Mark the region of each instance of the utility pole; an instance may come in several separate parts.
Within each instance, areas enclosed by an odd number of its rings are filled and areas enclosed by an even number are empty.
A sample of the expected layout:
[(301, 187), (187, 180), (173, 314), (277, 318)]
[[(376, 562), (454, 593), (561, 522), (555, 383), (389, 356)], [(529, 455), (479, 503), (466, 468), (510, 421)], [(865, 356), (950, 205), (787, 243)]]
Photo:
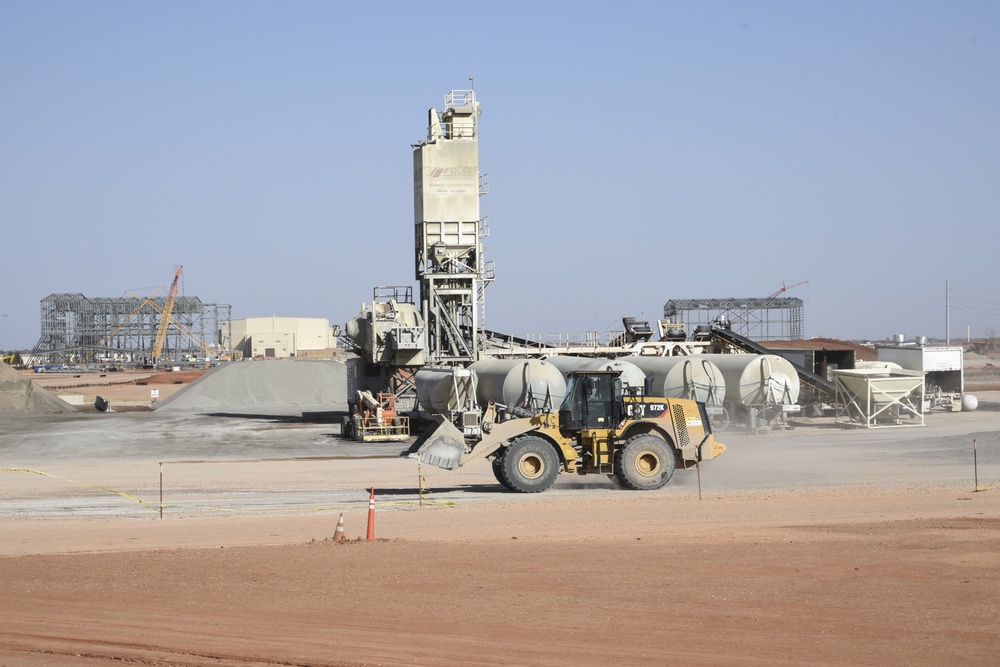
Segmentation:
[(946, 328), (946, 345), (950, 345), (950, 282), (946, 281)]
[(3, 342), (2, 351), (6, 352), (6, 323), (8, 314), (4, 313), (3, 318), (4, 325), (3, 326)]

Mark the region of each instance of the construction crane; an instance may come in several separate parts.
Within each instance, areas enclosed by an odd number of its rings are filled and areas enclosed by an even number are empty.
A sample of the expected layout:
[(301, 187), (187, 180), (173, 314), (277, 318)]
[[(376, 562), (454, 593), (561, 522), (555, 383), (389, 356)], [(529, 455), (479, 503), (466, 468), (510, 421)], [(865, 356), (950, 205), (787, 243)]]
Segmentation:
[[(180, 319), (175, 318), (170, 322), (175, 328), (205, 352), (206, 365), (210, 365), (208, 363), (212, 355), (216, 354), (212, 349), (210, 345), (203, 340), (189, 328), (180, 321)], [(162, 315), (166, 310), (162, 308), (154, 301), (149, 301), (150, 306)]]
[[(783, 280), (779, 289), (761, 300), (761, 303), (766, 304), (779, 296), (786, 291), (795, 287), (806, 284), (810, 281), (800, 281), (787, 285)], [(755, 308), (748, 308), (732, 316), (730, 324), (740, 321), (746, 320), (747, 317)], [(758, 304), (757, 308), (763, 307)]]
[(174, 278), (168, 293), (155, 340), (152, 357), (152, 363), (156, 365), (162, 352), (171, 318), (178, 291), (180, 278), (183, 270), (183, 266), (176, 266)]
[[(123, 321), (117, 325), (100, 339), (94, 349), (90, 353), (88, 359), (92, 360), (99, 350), (107, 345), (127, 326), (145, 310), (154, 311), (161, 316), (161, 321), (158, 325), (158, 332), (162, 327), (163, 317), (165, 310), (155, 300), (155, 295), (165, 288), (161, 285), (150, 296), (143, 296), (126, 289), (125, 292), (139, 300), (139, 305), (128, 314)], [(215, 353), (209, 345), (177, 318), (171, 318), (170, 322), (180, 333), (184, 335), (205, 352), (206, 366)]]
[(789, 289), (806, 284), (808, 284), (809, 280), (805, 280), (796, 282), (790, 285), (786, 285), (783, 280), (780, 288), (772, 294), (767, 297), (766, 296), (766, 300), (770, 300), (777, 297)]

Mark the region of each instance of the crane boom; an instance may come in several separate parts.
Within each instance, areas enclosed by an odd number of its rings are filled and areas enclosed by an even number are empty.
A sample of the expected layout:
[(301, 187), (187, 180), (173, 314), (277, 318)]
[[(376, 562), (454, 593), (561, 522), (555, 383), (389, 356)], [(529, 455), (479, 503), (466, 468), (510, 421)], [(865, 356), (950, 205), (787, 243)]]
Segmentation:
[(153, 352), (153, 364), (158, 363), (165, 342), (173, 308), (176, 300), (179, 285), (179, 281), (183, 270), (183, 266), (177, 266), (174, 278), (168, 293), (155, 340)]
[(781, 286), (777, 291), (767, 297), (766, 296), (766, 300), (770, 300), (777, 297), (789, 289), (802, 285), (806, 284), (810, 281), (807, 280), (796, 282), (790, 285), (786, 285), (783, 280)]
[[(184, 335), (203, 350), (206, 354), (206, 358), (210, 356), (214, 353), (211, 347), (188, 327), (182, 323), (180, 319), (176, 318), (172, 318), (171, 323), (180, 333)], [(150, 306), (163, 316), (164, 310), (156, 302), (146, 299)]]
[[(802, 280), (789, 285), (787, 285), (783, 280), (780, 288), (771, 294), (763, 298), (761, 301), (765, 303), (775, 299), (786, 291), (792, 288), (803, 285), (808, 284), (809, 280)], [(747, 317), (754, 309), (752, 308), (747, 308), (730, 317), (731, 322), (745, 321)]]

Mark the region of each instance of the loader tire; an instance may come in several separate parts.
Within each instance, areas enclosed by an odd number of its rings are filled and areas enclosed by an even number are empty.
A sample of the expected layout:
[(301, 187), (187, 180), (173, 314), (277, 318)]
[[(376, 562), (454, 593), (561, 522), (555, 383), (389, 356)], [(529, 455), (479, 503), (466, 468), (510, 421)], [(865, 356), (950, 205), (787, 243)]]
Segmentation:
[(494, 476), (501, 485), (510, 490), (514, 490), (504, 478), (502, 470), (502, 457), (498, 457), (493, 460), (491, 464)]
[(661, 438), (651, 434), (632, 436), (615, 454), (615, 468), (619, 481), (627, 488), (635, 490), (653, 490), (663, 487), (671, 478), (675, 468), (675, 456), (670, 446)]
[(529, 436), (515, 439), (499, 458), (500, 464), (500, 473), (511, 490), (522, 493), (537, 493), (545, 490), (552, 485), (559, 473), (559, 458), (552, 444), (541, 438), (534, 436)]

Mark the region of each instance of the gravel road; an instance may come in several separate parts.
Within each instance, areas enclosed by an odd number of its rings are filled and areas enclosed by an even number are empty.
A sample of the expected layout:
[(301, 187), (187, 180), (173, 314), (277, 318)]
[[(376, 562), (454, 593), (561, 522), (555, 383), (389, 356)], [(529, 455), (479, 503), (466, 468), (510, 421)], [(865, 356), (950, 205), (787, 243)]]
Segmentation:
[[(399, 502), (419, 502), (420, 472), (426, 493), (443, 502), (488, 502), (511, 496), (497, 485), (486, 462), (475, 462), (455, 472), (423, 467), (399, 458), (407, 443), (365, 444), (341, 439), (336, 416), (239, 413), (131, 412), (106, 414), (36, 415), (5, 419), (0, 434), (0, 460), (3, 468), (46, 473), (5, 472), (0, 516), (140, 516), (158, 505), (162, 471), (168, 515), (195, 516), (213, 512), (306, 511), (312, 508), (349, 507), (367, 500), (366, 489), (373, 487)], [(702, 465), (700, 479), (702, 492), (733, 493), (793, 488), (897, 485), (909, 487), (974, 486), (973, 448), (975, 444), (980, 484), (992, 484), (1000, 473), (1000, 413), (985, 410), (968, 413), (931, 412), (924, 427), (875, 429), (841, 428), (829, 418), (800, 419), (796, 428), (759, 435), (730, 431), (718, 435), (728, 448), (724, 455)], [(572, 495), (584, 493), (624, 494), (605, 476), (563, 476), (545, 495)], [(681, 470), (660, 494), (696, 494), (700, 475), (694, 470)], [(128, 495), (109, 493), (108, 488)]]
[[(14, 417), (0, 424), (0, 600), (0, 663), (8, 667), (109, 667), (126, 663), (167, 665), (482, 666), (502, 664), (587, 667), (607, 665), (911, 665), (958, 666), (996, 662), (1000, 577), (1000, 460), (1000, 413), (930, 413), (922, 429), (845, 430), (822, 418), (767, 436), (725, 432), (726, 453), (701, 468), (701, 500), (696, 470), (678, 471), (666, 488), (648, 493), (622, 491), (602, 477), (565, 477), (541, 495), (512, 494), (499, 486), (483, 461), (455, 471), (422, 470), (398, 456), (403, 445), (364, 445), (339, 439), (337, 424), (292, 415), (127, 413)], [(376, 488), (375, 541), (365, 541), (369, 487)], [(331, 541), (339, 515), (344, 514), (348, 543)], [(974, 492), (972, 442), (976, 440), (981, 493)], [(161, 471), (164, 491), (162, 520), (159, 499)]]

